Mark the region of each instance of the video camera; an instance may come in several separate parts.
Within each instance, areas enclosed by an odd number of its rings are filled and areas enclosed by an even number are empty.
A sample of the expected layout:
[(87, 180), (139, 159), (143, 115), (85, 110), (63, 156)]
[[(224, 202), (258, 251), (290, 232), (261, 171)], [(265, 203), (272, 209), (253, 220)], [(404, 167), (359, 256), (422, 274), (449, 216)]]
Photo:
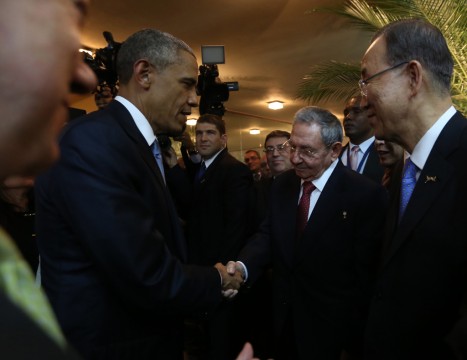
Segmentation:
[(202, 45), (202, 64), (199, 68), (200, 73), (198, 77), (197, 92), (200, 97), (199, 110), (200, 116), (206, 113), (220, 116), (224, 116), (225, 110), (223, 103), (229, 100), (229, 91), (238, 91), (239, 87), (238, 82), (222, 82), (219, 77), (219, 73), (217, 65), (225, 63), (224, 46), (206, 46)]
[(114, 41), (113, 36), (110, 32), (104, 30), (103, 35), (108, 44), (107, 47), (95, 50), (93, 55), (86, 53), (85, 62), (89, 65), (96, 75), (98, 80), (98, 92), (105, 87), (109, 87), (114, 97), (118, 93), (118, 76), (116, 70), (116, 57), (122, 44)]

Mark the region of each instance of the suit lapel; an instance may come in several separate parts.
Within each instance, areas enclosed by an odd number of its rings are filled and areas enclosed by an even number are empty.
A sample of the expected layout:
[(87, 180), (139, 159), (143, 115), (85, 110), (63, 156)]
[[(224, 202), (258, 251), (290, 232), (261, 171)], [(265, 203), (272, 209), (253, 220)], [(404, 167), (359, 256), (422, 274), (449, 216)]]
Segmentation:
[(323, 230), (334, 217), (333, 215), (340, 206), (343, 188), (341, 179), (342, 177), (342, 172), (345, 171), (345, 166), (339, 161), (336, 167), (327, 182), (318, 200), (302, 235), (298, 242), (297, 251), (298, 255), (306, 253), (300, 250), (305, 246), (308, 247), (313, 246), (314, 234), (324, 234)]
[(300, 178), (295, 174), (294, 170), (290, 170), (290, 172), (280, 176), (287, 180), (276, 194), (278, 198), (277, 207), (273, 210), (277, 212), (277, 216), (272, 216), (271, 218), (281, 219), (280, 224), (274, 224), (273, 229), (278, 229), (277, 233), (273, 235), (278, 239), (277, 243), (279, 247), (278, 252), (283, 255), (286, 262), (289, 266), (293, 263), (295, 248), (295, 244), (297, 243), (296, 234), (296, 221), (298, 200), (301, 184)]
[[(209, 166), (206, 170), (205, 174), (203, 176), (200, 180), (199, 184), (194, 184), (194, 202), (196, 203), (199, 197), (204, 191), (206, 187), (212, 179), (215, 173), (219, 163), (221, 163), (224, 158), (229, 155), (226, 148), (224, 148)], [(199, 167), (198, 165), (197, 170), (198, 172)]]
[(446, 157), (459, 146), (459, 134), (461, 134), (461, 127), (466, 126), (465, 121), (459, 113), (457, 113), (447, 124), (440, 134), (431, 151), (423, 170), (420, 174), (410, 200), (408, 204), (401, 222), (397, 225), (398, 210), (399, 198), (393, 202), (398, 205), (393, 208), (393, 222), (397, 228), (396, 228), (393, 239), (390, 245), (389, 253), (384, 262), (384, 267), (409, 237), (411, 233), (424, 216), (433, 203), (441, 194), (453, 175), (453, 170), (450, 163), (446, 161)]
[(114, 117), (121, 127), (135, 144), (138, 149), (140, 154), (144, 161), (148, 166), (160, 185), (165, 187), (165, 183), (159, 168), (158, 167), (155, 159), (150, 148), (145, 139), (137, 127), (127, 109), (122, 104), (117, 101), (113, 101), (108, 107), (109, 111), (113, 113)]
[(145, 139), (137, 127), (127, 109), (122, 104), (117, 101), (112, 101), (104, 111), (108, 111), (112, 113), (114, 118), (128, 136), (134, 143), (140, 154), (143, 160), (149, 168), (150, 172), (154, 175), (154, 184), (160, 191), (164, 198), (159, 201), (165, 201), (166, 206), (165, 207), (170, 214), (171, 219), (173, 219), (172, 228), (172, 243), (175, 248), (176, 254), (182, 262), (186, 262), (187, 256), (187, 251), (184, 237), (181, 231), (180, 221), (171, 196), (167, 189), (160, 170), (157, 165), (153, 154)]

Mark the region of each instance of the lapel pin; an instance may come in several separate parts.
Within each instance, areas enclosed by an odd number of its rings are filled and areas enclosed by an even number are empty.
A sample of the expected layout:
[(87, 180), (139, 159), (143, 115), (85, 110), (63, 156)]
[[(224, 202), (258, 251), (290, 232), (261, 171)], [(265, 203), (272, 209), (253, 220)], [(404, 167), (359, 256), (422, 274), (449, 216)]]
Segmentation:
[(437, 182), (437, 176), (431, 176), (427, 175), (425, 181), (425, 183), (432, 182)]
[(343, 211), (342, 215), (344, 220), (347, 218), (347, 211)]

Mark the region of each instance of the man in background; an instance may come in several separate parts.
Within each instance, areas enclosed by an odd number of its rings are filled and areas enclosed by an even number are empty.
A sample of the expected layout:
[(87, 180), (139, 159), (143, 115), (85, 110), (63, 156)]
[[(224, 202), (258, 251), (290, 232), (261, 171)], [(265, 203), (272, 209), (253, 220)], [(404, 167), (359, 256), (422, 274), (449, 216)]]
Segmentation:
[(370, 123), (367, 109), (360, 105), (361, 99), (361, 95), (350, 99), (346, 105), (344, 112), (344, 118), (343, 123), (345, 134), (349, 139), (349, 143), (344, 147), (340, 155), (340, 158), (344, 165), (353, 170), (368, 177), (378, 183), (381, 183), (384, 170), (379, 161), (378, 155), (374, 144), (375, 140), (374, 131)]
[(257, 207), (258, 225), (266, 215), (268, 207), (271, 186), (275, 178), (293, 167), (290, 161), (290, 148), (287, 143), (290, 138), (290, 132), (279, 130), (274, 130), (265, 137), (264, 151), (266, 155), (267, 164), (270, 171), (270, 178), (262, 178), (260, 182), (255, 182), (255, 187), (257, 194)]
[(260, 181), (262, 177), (261, 168), (261, 158), (259, 153), (255, 150), (251, 149), (246, 151), (244, 157), (244, 161), (245, 163), (249, 168), (253, 177), (254, 181)]

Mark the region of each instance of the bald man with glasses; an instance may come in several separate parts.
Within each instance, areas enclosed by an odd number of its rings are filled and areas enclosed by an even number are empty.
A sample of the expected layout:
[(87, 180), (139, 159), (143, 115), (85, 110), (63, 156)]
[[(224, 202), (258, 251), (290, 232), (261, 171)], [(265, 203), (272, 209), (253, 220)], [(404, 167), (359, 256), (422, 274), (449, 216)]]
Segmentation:
[[(441, 31), (431, 24), (421, 20), (404, 20), (389, 24), (375, 34), (361, 64), (362, 78), (359, 83), (363, 98), (362, 105), (367, 107), (378, 138), (401, 145), (409, 156), (406, 160), (396, 188), (392, 196), (386, 224), (385, 239), (386, 248), (371, 305), (366, 335), (366, 358), (371, 360), (448, 359), (467, 358), (454, 356), (448, 336), (456, 327), (456, 322), (465, 312), (467, 289), (467, 239), (466, 230), (467, 200), (467, 122), (465, 116), (454, 108), (451, 97), (451, 84), (454, 62), (447, 43)], [(459, 343), (464, 349), (467, 336), (464, 331)]]

